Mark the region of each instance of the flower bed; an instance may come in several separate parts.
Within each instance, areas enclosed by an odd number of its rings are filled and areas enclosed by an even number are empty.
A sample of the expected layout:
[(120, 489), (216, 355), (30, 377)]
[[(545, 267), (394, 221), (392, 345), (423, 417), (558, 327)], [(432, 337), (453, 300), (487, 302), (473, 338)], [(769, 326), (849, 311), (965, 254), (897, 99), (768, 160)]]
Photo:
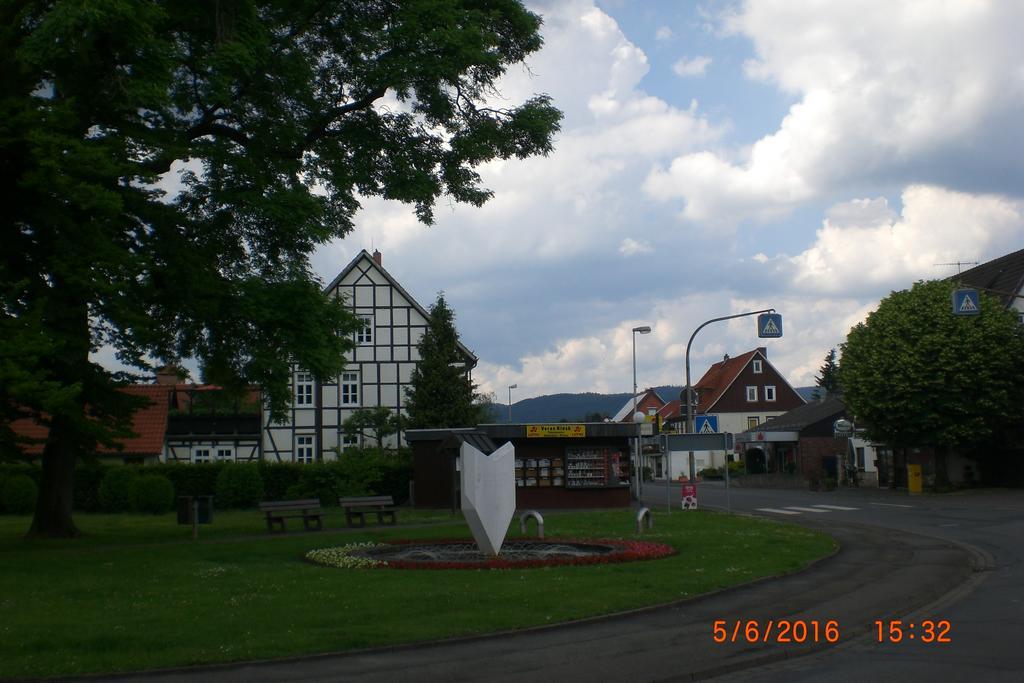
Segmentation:
[(464, 539), (431, 541), (396, 540), (389, 543), (360, 543), (331, 548), (316, 549), (307, 553), (306, 559), (317, 564), (341, 568), (444, 569), (497, 569), (534, 568), (564, 565), (577, 566), (659, 559), (677, 553), (675, 548), (665, 544), (636, 540), (610, 539), (549, 539), (544, 541), (526, 540), (508, 541), (503, 547), (503, 553), (496, 557), (486, 556), (479, 552), (471, 541)]

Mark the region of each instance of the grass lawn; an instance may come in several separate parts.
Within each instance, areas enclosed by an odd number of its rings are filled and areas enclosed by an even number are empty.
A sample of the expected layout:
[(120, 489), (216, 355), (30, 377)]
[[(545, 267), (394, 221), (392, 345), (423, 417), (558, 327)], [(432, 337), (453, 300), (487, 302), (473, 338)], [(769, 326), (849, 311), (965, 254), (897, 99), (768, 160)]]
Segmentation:
[[(200, 527), (200, 540), (192, 542), (190, 528), (176, 526), (174, 515), (77, 515), (76, 522), (88, 537), (71, 541), (26, 541), (21, 538), (31, 521), (26, 517), (0, 517), (0, 679), (123, 671), (335, 651), (504, 630), (565, 621), (688, 597), (770, 575), (791, 572), (834, 550), (834, 541), (820, 533), (777, 522), (706, 512), (655, 513), (654, 530), (643, 537), (675, 546), (680, 554), (660, 560), (595, 566), (510, 570), (444, 570), (334, 569), (303, 562), (307, 550), (369, 540), (470, 537), (467, 526), (446, 512), (400, 511), (401, 526), (342, 532), (341, 516), (327, 518), (328, 531), (269, 536), (257, 512), (217, 512), (213, 525)], [(550, 514), (545, 517), (547, 536), (590, 538), (633, 538), (634, 512), (620, 510)], [(509, 537), (520, 535), (514, 520)]]

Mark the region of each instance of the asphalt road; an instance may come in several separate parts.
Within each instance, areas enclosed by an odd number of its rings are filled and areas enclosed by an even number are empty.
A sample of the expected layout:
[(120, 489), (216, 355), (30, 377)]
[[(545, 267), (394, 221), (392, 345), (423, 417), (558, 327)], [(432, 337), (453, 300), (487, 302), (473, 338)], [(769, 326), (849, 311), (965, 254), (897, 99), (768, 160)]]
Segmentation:
[[(835, 536), (843, 546), (838, 554), (800, 574), (767, 581), (666, 607), (554, 628), (427, 645), (271, 662), (175, 671), (116, 680), (177, 681), (559, 681), (672, 681), (719, 678), (726, 681), (898, 681), (1019, 680), (1024, 667), (1024, 586), (1020, 586), (1020, 543), (1024, 538), (1024, 494), (1013, 493), (970, 496), (915, 497), (868, 489), (822, 492), (732, 489), (730, 499), (732, 510), (816, 526)], [(712, 628), (716, 620), (778, 624), (779, 620), (819, 625), (818, 643), (810, 633), (803, 643), (714, 642)], [(918, 623), (923, 619), (950, 620), (949, 643), (924, 645), (906, 636), (901, 643), (876, 643), (874, 621), (894, 619)], [(725, 507), (725, 488), (714, 483), (701, 486), (699, 500), (704, 507)], [(644, 494), (647, 504), (665, 506), (665, 489), (652, 484)], [(823, 627), (828, 620), (838, 624), (840, 636), (835, 644), (825, 643)]]
[[(879, 642), (874, 635), (813, 655), (722, 677), (721, 681), (833, 681), (870, 680), (876, 683), (888, 681), (1024, 681), (1024, 582), (1022, 576), (1024, 533), (1024, 491), (983, 492), (942, 496), (916, 496), (876, 489), (846, 489), (825, 493), (731, 488), (729, 498), (732, 510), (811, 525), (828, 531), (854, 524), (922, 535), (962, 545), (977, 556), (980, 571), (947, 598), (903, 618), (903, 622), (949, 620), (951, 643), (921, 643), (922, 628), (904, 628), (904, 638), (900, 643)], [(701, 485), (698, 498), (704, 506), (725, 507), (725, 488), (718, 482)], [(658, 492), (657, 500), (663, 504), (665, 488), (650, 487), (648, 501)], [(828, 510), (824, 512), (810, 512), (799, 508)]]

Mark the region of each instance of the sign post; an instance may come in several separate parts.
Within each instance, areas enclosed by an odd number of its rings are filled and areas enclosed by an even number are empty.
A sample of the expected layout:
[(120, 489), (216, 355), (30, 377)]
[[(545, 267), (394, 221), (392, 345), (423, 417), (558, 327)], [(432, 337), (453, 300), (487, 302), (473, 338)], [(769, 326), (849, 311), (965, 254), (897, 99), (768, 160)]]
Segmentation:
[[(688, 433), (694, 432), (693, 413), (693, 404), (690, 399), (692, 391), (690, 369), (690, 352), (693, 340), (702, 328), (710, 324), (716, 322), (754, 315), (759, 315), (758, 322), (758, 337), (778, 338), (782, 336), (782, 316), (771, 308), (716, 318), (704, 322), (693, 332), (687, 344), (685, 358), (685, 373), (686, 385), (684, 389), (686, 393), (686, 429)], [(694, 480), (696, 476), (694, 455), (691, 449), (689, 456), (689, 479)]]
[(966, 288), (954, 290), (952, 294), (952, 315), (967, 316), (979, 315), (981, 311), (978, 290)]

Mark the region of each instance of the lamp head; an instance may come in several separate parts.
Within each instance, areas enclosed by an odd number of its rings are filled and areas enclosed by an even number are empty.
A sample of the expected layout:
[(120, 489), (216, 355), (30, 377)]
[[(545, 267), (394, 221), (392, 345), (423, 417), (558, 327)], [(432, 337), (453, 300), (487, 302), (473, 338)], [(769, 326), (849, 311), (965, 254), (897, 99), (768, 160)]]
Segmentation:
[(633, 333), (647, 334), (651, 332), (652, 328), (649, 326), (641, 326), (632, 328)]

